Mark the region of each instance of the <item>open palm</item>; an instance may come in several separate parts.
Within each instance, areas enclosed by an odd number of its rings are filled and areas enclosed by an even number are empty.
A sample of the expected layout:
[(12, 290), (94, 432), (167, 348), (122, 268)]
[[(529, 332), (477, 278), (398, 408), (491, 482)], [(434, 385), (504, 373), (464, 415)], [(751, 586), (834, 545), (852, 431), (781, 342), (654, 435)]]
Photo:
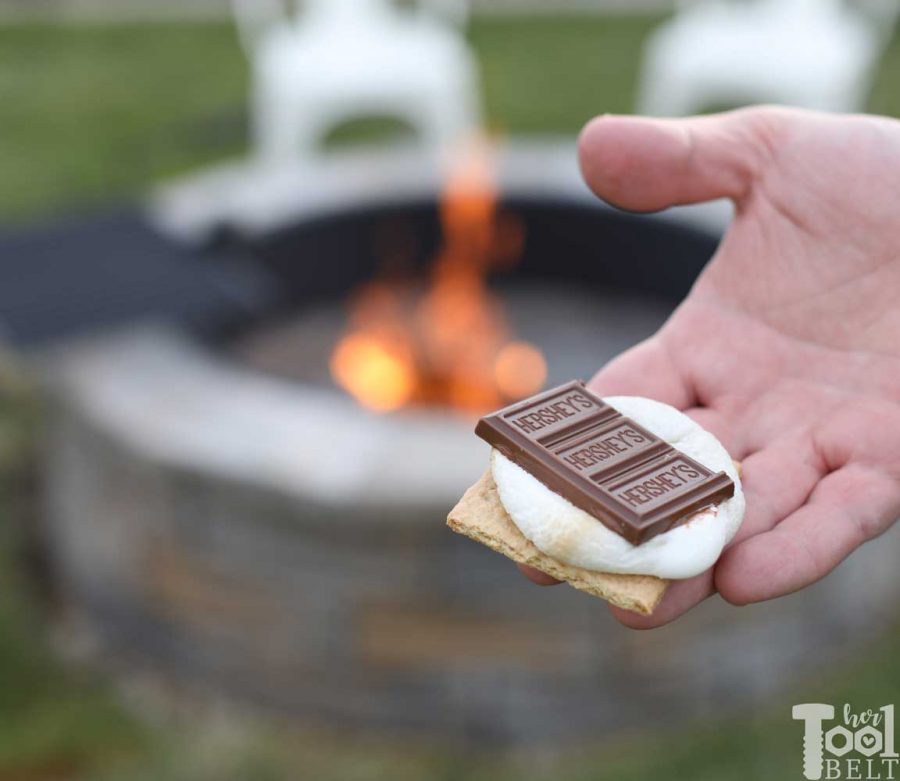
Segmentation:
[[(579, 144), (582, 167), (587, 183), (601, 198), (626, 209), (645, 211), (728, 196), (735, 203), (735, 217), (718, 251), (686, 299), (657, 334), (605, 366), (590, 383), (602, 395), (644, 395), (674, 405), (714, 432), (742, 465), (748, 512), (738, 535), (711, 571), (673, 585), (652, 618), (612, 609), (626, 625), (645, 629), (668, 622), (716, 591), (736, 605), (788, 594), (821, 578), (858, 546), (887, 529), (900, 515), (900, 122), (872, 117), (839, 117), (784, 109), (760, 108), (680, 121), (601, 116), (586, 127)], [(542, 583), (547, 578), (533, 571), (525, 574)]]

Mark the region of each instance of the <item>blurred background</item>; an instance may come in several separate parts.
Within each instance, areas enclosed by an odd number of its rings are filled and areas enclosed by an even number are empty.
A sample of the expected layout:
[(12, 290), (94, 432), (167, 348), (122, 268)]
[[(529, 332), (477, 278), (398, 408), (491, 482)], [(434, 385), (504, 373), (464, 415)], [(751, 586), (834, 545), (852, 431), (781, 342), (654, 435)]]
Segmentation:
[(445, 513), (486, 464), (486, 447), (470, 433), (477, 415), (557, 382), (583, 377), (660, 326), (710, 257), (730, 219), (729, 205), (721, 202), (639, 218), (599, 205), (579, 180), (574, 141), (583, 123), (600, 112), (684, 115), (764, 102), (900, 116), (900, 61), (895, 2), (823, 0), (559, 0), (551, 4), (519, 0), (305, 0), (0, 0), (0, 780), (255, 779), (760, 779), (801, 777), (801, 727), (789, 717), (792, 703), (820, 702), (875, 709), (900, 695), (900, 536), (895, 529), (803, 594), (738, 610), (711, 600), (672, 626), (642, 634), (618, 627), (600, 603), (568, 588), (538, 589), (525, 583), (506, 560), (446, 530)]

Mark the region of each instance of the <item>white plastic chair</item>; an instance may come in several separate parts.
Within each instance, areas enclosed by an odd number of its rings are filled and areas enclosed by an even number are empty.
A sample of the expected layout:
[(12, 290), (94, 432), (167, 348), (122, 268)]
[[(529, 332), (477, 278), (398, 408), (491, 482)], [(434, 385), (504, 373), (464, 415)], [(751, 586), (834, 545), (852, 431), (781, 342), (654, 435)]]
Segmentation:
[(888, 41), (899, 6), (894, 0), (852, 4), (836, 0), (706, 0), (682, 4), (675, 16), (654, 33), (646, 46), (638, 106), (639, 113), (662, 116), (684, 116), (705, 110), (763, 102), (786, 104), (832, 111), (856, 111), (863, 107), (878, 59)]
[(233, 0), (241, 39), (254, 68), (253, 126), (257, 153), (265, 164), (279, 165), (312, 159), (331, 130), (348, 121), (371, 115), (394, 118), (412, 127), (425, 145), (439, 151), (474, 130), (480, 118), (476, 61), (460, 29), (465, 22), (467, 7), (464, 0), (421, 0), (414, 8), (398, 9), (388, 0), (307, 0), (298, 4), (269, 0)]

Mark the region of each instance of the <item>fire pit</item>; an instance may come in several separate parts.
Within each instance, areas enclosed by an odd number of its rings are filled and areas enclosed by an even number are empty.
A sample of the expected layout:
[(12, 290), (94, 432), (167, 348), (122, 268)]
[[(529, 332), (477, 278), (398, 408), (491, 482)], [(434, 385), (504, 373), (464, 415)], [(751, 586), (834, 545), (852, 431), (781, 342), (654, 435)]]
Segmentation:
[[(49, 537), (69, 610), (118, 664), (150, 666), (175, 680), (326, 723), (427, 731), (495, 742), (578, 737), (735, 708), (781, 688), (798, 671), (823, 663), (879, 626), (876, 604), (890, 606), (900, 587), (890, 544), (864, 549), (824, 582), (794, 597), (738, 611), (713, 602), (659, 632), (638, 634), (618, 629), (600, 603), (566, 588), (538, 589), (523, 583), (508, 562), (444, 529), (446, 511), (486, 465), (486, 449), (471, 433), (473, 411), (487, 400), (467, 391), (454, 406), (423, 390), (356, 400), (341, 388), (335, 357), (357, 326), (344, 318), (349, 294), (383, 278), (385, 257), (396, 256), (405, 271), (434, 269), (441, 245), (437, 177), (420, 159), (382, 156), (335, 159), (301, 181), (283, 174), (226, 170), (171, 190), (156, 204), (157, 222), (182, 240), (216, 240), (268, 272), (284, 295), (268, 314), (210, 334), (149, 325), (68, 345), (47, 361), (45, 376), (54, 403), (48, 450)], [(521, 344), (548, 383), (584, 375), (655, 329), (686, 291), (717, 243), (706, 213), (690, 210), (666, 217), (639, 217), (616, 212), (592, 201), (578, 179), (571, 147), (508, 146), (497, 156), (499, 208), (520, 230), (521, 256), (516, 267), (487, 268), (492, 300), (505, 302), (504, 332), (490, 366), (508, 344)], [(523, 389), (501, 381), (490, 392), (511, 395)]]

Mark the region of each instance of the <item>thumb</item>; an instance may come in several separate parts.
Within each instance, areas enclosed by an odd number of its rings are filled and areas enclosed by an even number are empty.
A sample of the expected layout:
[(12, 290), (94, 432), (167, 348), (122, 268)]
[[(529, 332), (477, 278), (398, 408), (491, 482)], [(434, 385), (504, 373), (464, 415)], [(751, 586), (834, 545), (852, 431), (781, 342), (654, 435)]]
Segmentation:
[(739, 203), (748, 196), (777, 143), (784, 110), (769, 108), (753, 108), (715, 115), (682, 119), (659, 119), (625, 116), (603, 116), (595, 118), (583, 129), (579, 141), (579, 156), (583, 175), (587, 183), (598, 196), (617, 206), (634, 211), (654, 211), (678, 204), (688, 204), (726, 197)]

